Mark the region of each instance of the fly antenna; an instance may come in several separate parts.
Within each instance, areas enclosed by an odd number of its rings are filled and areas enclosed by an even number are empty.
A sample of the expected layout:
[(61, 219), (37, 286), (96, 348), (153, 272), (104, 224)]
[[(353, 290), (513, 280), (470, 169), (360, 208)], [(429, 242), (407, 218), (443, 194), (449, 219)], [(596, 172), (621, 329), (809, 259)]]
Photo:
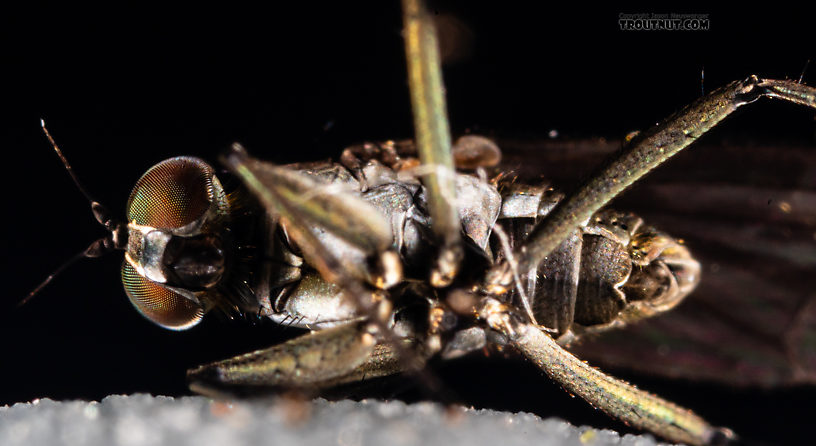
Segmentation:
[[(88, 201), (95, 219), (111, 233), (105, 238), (110, 240), (105, 245), (110, 245), (110, 249), (125, 249), (126, 245), (126, 241), (127, 229), (125, 224), (114, 219), (110, 216), (110, 212), (100, 203), (94, 200), (79, 181), (73, 169), (49, 132), (45, 124), (44, 119), (40, 119), (41, 126), (52, 147), (59, 157), (76, 186)], [(88, 257), (97, 257), (102, 254), (88, 255)], [(93, 244), (84, 252), (87, 252), (95, 245)]]
[(80, 191), (92, 205), (96, 202), (91, 197), (78, 179), (73, 169), (49, 132), (46, 126), (44, 119), (40, 119), (40, 123), (43, 130), (52, 147), (58, 156), (77, 187)]
[(90, 195), (80, 182), (70, 164), (65, 157), (46, 127), (44, 119), (40, 119), (40, 123), (44, 133), (77, 187), (88, 201), (95, 219), (106, 228), (108, 234), (92, 243), (85, 249), (79, 252), (61, 265), (24, 298), (17, 304), (18, 308), (26, 303), (36, 295), (55, 278), (71, 265), (84, 258), (95, 258), (116, 250), (124, 250), (127, 245), (127, 225), (110, 217), (110, 214), (104, 206), (92, 199)]

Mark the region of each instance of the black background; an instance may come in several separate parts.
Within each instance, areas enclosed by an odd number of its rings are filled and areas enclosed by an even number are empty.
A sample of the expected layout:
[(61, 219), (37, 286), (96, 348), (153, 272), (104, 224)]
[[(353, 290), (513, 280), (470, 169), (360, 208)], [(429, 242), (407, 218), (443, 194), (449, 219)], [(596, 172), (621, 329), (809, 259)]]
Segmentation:
[[(175, 395), (185, 393), (184, 369), (266, 344), (282, 334), (277, 326), (211, 318), (184, 334), (165, 331), (143, 320), (129, 305), (118, 280), (119, 254), (75, 265), (22, 309), (13, 306), (46, 275), (101, 234), (81, 196), (62, 169), (38, 126), (42, 117), (91, 194), (120, 216), (131, 186), (144, 170), (164, 158), (185, 153), (212, 160), (233, 141), (240, 141), (255, 155), (282, 163), (331, 156), (352, 142), (408, 137), (412, 134), (398, 4), (374, 2), (364, 6), (285, 5), (273, 10), (195, 6), (173, 10), (136, 4), (97, 8), (47, 7), (12, 13), (2, 19), (4, 115), (2, 132), (4, 211), (0, 360), (0, 405), (39, 397), (97, 399), (112, 393), (146, 392)], [(581, 3), (550, 9), (456, 1), (436, 8), (457, 18), (466, 36), (444, 69), (453, 134), (474, 131), (498, 138), (544, 138), (553, 129), (563, 138), (601, 136), (615, 139), (651, 124), (699, 96), (703, 69), (706, 91), (752, 73), (775, 78), (797, 78), (813, 54), (813, 23), (800, 11), (715, 10), (687, 5), (654, 9), (588, 7)], [(748, 438), (794, 440), (808, 429), (806, 398), (816, 396), (812, 389), (777, 391), (740, 391), (699, 384), (626, 376), (633, 381), (695, 409), (720, 424), (731, 426)], [(598, 426), (611, 425), (602, 414), (571, 398), (528, 367), (470, 360), (437, 371), (464, 401), (484, 407), (533, 411)], [(741, 111), (706, 138), (814, 144), (814, 112), (766, 101)], [(619, 12), (708, 13), (712, 29), (699, 32), (621, 32), (618, 26)], [(816, 83), (812, 68), (805, 73), (805, 82)]]

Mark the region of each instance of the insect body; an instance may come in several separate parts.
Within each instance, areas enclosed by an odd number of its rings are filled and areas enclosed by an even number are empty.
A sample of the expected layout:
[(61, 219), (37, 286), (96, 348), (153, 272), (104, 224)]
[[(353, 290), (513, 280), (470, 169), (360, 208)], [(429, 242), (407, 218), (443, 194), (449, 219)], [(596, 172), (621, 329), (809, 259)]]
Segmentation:
[(139, 181), (129, 201), (126, 247), (111, 236), (112, 245), (128, 250), (122, 272), (127, 293), (143, 315), (167, 328), (182, 329), (196, 324), (208, 310), (251, 311), (318, 330), (284, 344), (194, 369), (189, 374), (194, 388), (203, 390), (232, 385), (326, 386), (413, 369), (430, 355), (456, 356), (498, 339), (517, 349), (567, 389), (623, 421), (675, 441), (706, 445), (731, 436), (727, 430), (715, 428), (689, 411), (602, 374), (561, 349), (553, 337), (564, 343), (583, 331), (595, 331), (672, 307), (695, 286), (700, 268), (682, 245), (632, 216), (601, 210), (604, 205), (650, 170), (695, 140), (740, 106), (766, 95), (815, 108), (815, 90), (802, 84), (750, 77), (713, 92), (638, 136), (574, 193), (559, 200), (545, 187), (499, 184), (500, 188), (476, 177), (454, 174), (456, 151), (451, 149), (433, 28), (421, 4), (405, 1), (406, 47), (420, 167), (395, 149), (351, 150), (340, 164), (282, 167), (259, 161), (237, 147), (222, 160), (243, 185), (248, 193), (242, 199), (224, 188), (206, 163), (192, 158), (174, 158), (156, 166)]
[[(129, 240), (122, 271), (124, 286), (134, 306), (147, 318), (166, 328), (185, 329), (199, 322), (209, 309), (261, 314), (278, 322), (316, 330), (344, 324), (363, 316), (343, 295), (342, 290), (316, 273), (289, 234), (292, 223), (281, 224), (242, 191), (227, 194), (210, 166), (196, 158), (180, 157), (169, 159), (151, 168), (137, 183), (128, 202)], [(699, 278), (699, 264), (690, 257), (688, 250), (670, 237), (645, 225), (637, 216), (610, 211), (597, 214), (545, 262), (525, 276), (520, 298), (538, 324), (559, 333), (566, 342), (577, 332), (598, 329), (672, 308), (693, 289)], [(400, 170), (400, 166), (417, 164), (415, 159), (397, 156), (392, 143), (360, 146), (389, 155), (392, 164), (386, 167), (378, 158), (364, 161), (353, 158), (356, 147), (345, 151), (346, 164), (320, 163), (306, 167), (292, 166), (290, 174), (301, 176), (303, 204), (321, 195), (341, 200), (356, 201), (372, 224), (383, 226), (391, 249), (400, 256), (392, 271), (378, 273), (367, 261), (371, 254), (327, 230), (317, 229), (322, 246), (336, 257), (351, 263), (351, 275), (375, 288), (399, 286), (389, 297), (390, 301), (425, 306), (425, 315), (439, 305), (434, 289), (420, 282), (428, 275), (426, 258), (433, 253), (430, 218), (426, 209), (427, 193), (414, 169)], [(501, 195), (494, 184), (461, 172), (456, 177), (457, 208), (469, 248), (470, 263), (483, 269), (506, 257), (507, 251), (490, 235), (497, 223), (501, 225), (511, 248), (525, 238), (535, 222), (549, 213), (562, 197), (547, 187), (508, 184)], [(481, 137), (463, 137), (459, 146), (490, 143)], [(416, 303), (401, 294), (417, 293), (422, 288), (424, 297)], [(407, 279), (383, 279), (388, 276), (399, 276), (404, 268)], [(484, 347), (484, 334), (481, 343), (468, 346), (470, 350)], [(425, 337), (413, 328), (414, 337)], [(330, 218), (349, 218), (341, 214)]]
[[(463, 271), (449, 287), (438, 290), (423, 278), (430, 276), (427, 259), (435, 252), (426, 202), (428, 191), (421, 184), (414, 169), (400, 170), (417, 163), (394, 152), (392, 143), (376, 147), (374, 159), (358, 160), (355, 148), (344, 152), (345, 164), (321, 163), (306, 167), (280, 167), (249, 158), (239, 147), (227, 157), (227, 164), (248, 169), (262, 188), (290, 196), (280, 214), (244, 202), (239, 194), (226, 194), (209, 166), (194, 158), (173, 158), (152, 167), (137, 183), (129, 201), (129, 239), (122, 278), (131, 301), (144, 316), (167, 328), (184, 329), (198, 322), (209, 308), (258, 313), (280, 322), (318, 330), (288, 343), (191, 370), (192, 388), (205, 392), (228, 386), (289, 386), (326, 387), (366, 378), (389, 375), (411, 367), (405, 358), (424, 360), (435, 354), (451, 358), (485, 347), (490, 337), (474, 312), (481, 304), (488, 318), (511, 310), (514, 318), (526, 314), (538, 330), (553, 330), (563, 344), (585, 331), (598, 331), (670, 309), (695, 287), (700, 268), (681, 244), (629, 214), (604, 211), (576, 230), (544, 263), (521, 275), (519, 291), (478, 305), (474, 291), (490, 265), (513, 260), (510, 250), (524, 240), (535, 222), (552, 211), (561, 197), (548, 188), (510, 184), (500, 194), (495, 186), (473, 175), (456, 174), (457, 211), (460, 216), (464, 242)], [(357, 283), (356, 302), (349, 297), (347, 289), (325, 279), (333, 274), (346, 276), (332, 280)], [(506, 234), (506, 246), (491, 240), (493, 230)], [(370, 227), (370, 233), (347, 233), (345, 227)], [(141, 201), (144, 197), (166, 205), (146, 208)], [(320, 247), (316, 254), (303, 247), (303, 240)], [(470, 147), (476, 136), (461, 139), (459, 146)], [(322, 264), (325, 258), (339, 260), (344, 266)], [(240, 234), (254, 234), (252, 241)], [(381, 331), (390, 330), (391, 340)]]

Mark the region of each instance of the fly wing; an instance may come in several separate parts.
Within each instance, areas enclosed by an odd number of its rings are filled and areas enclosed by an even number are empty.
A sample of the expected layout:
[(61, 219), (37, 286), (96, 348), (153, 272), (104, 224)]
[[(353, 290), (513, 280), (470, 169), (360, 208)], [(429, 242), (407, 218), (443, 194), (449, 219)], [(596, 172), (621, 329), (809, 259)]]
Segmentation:
[[(733, 385), (773, 386), (799, 384), (816, 384), (816, 253), (816, 151), (812, 147), (728, 146), (696, 147), (656, 171), (613, 203), (612, 208), (638, 213), (647, 222), (684, 241), (704, 267), (700, 286), (676, 309), (664, 315), (581, 342), (571, 348), (583, 359), (610, 367), (666, 376), (724, 382)], [(590, 174), (593, 166), (617, 148), (617, 144), (591, 140), (561, 143), (502, 145), (512, 169), (514, 161), (525, 169), (516, 171), (523, 179), (553, 173), (556, 183), (571, 184)], [(534, 159), (542, 171), (534, 173), (529, 161), (520, 163), (522, 159)]]

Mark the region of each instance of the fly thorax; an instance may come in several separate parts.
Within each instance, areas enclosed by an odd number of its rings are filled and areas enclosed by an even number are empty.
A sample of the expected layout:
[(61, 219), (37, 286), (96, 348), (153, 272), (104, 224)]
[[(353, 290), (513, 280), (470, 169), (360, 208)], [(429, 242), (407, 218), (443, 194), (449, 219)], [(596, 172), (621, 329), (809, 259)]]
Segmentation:
[[(455, 202), (462, 228), (463, 234), (467, 236), (473, 244), (490, 256), (491, 248), (489, 243), (493, 228), (500, 214), (502, 206), (502, 197), (494, 185), (473, 175), (457, 173), (455, 177), (456, 197)], [(423, 187), (417, 196), (416, 202), (418, 207), (425, 215), (424, 223), (428, 225), (431, 223), (427, 212), (427, 191)]]

